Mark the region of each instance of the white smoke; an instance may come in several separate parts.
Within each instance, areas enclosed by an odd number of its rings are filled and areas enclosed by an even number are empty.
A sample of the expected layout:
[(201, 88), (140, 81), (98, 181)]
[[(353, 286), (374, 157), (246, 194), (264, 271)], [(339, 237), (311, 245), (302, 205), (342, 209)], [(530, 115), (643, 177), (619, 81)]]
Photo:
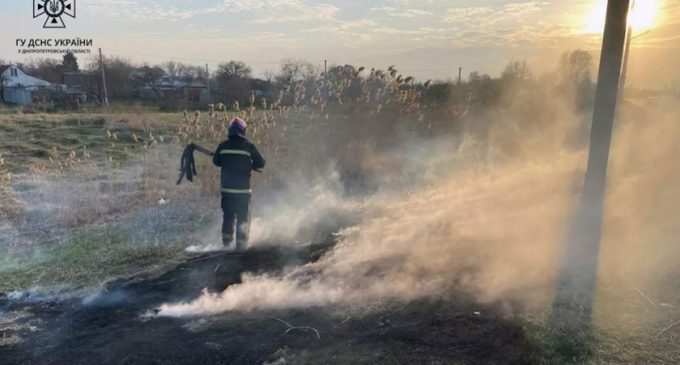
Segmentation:
[[(278, 308), (293, 308), (339, 304), (365, 305), (387, 299), (411, 300), (417, 298), (447, 295), (453, 288), (471, 293), (480, 301), (490, 302), (510, 300), (542, 308), (552, 302), (561, 247), (583, 178), (585, 158), (584, 150), (571, 151), (552, 144), (561, 136), (552, 130), (549, 139), (544, 132), (536, 136), (519, 136), (508, 133), (492, 135), (498, 145), (515, 143), (521, 137), (523, 152), (520, 159), (495, 159), (492, 169), (479, 168), (471, 159), (480, 150), (464, 142), (449, 161), (450, 166), (460, 166), (446, 175), (440, 174), (411, 188), (368, 200), (362, 211), (362, 222), (346, 232), (340, 243), (322, 259), (278, 276), (245, 275), (242, 283), (231, 286), (221, 293), (205, 293), (192, 302), (161, 305), (160, 316), (188, 316)], [(624, 290), (631, 284), (647, 292), (677, 267), (678, 248), (671, 243), (679, 223), (675, 212), (680, 201), (680, 174), (675, 166), (679, 146), (673, 139), (680, 131), (672, 113), (658, 109), (653, 114), (638, 116), (654, 127), (624, 118), (619, 124), (613, 149), (599, 281)], [(423, 171), (428, 170), (430, 161), (422, 160)], [(613, 306), (600, 300), (598, 306)]]
[[(437, 295), (456, 283), (478, 293), (486, 300), (492, 300), (519, 288), (519, 282), (528, 288), (545, 286), (552, 277), (554, 255), (567, 205), (568, 190), (574, 171), (573, 160), (561, 162), (561, 167), (553, 169), (546, 165), (539, 168), (512, 166), (497, 172), (497, 176), (471, 173), (453, 176), (445, 183), (406, 194), (372, 199), (363, 211), (363, 223), (348, 231), (336, 248), (317, 263), (309, 264), (279, 277), (245, 275), (241, 284), (235, 285), (218, 294), (205, 293), (194, 302), (161, 306), (160, 315), (181, 316), (264, 309), (366, 303), (393, 298), (404, 300)], [(482, 272), (467, 271), (481, 266), (485, 268)], [(535, 184), (535, 179), (541, 179), (545, 183)]]
[[(251, 215), (249, 242), (249, 247), (267, 246), (294, 245), (298, 246), (308, 244), (317, 239), (322, 239), (326, 237), (317, 237), (317, 233), (327, 234), (325, 227), (332, 232), (344, 221), (350, 221), (353, 215), (358, 215), (363, 206), (361, 200), (344, 196), (343, 187), (339, 175), (334, 166), (330, 165), (324, 174), (311, 179), (293, 175), (289, 176), (285, 188), (275, 192), (262, 192), (255, 188), (254, 199), (251, 203), (252, 217)], [(192, 253), (203, 253), (230, 250), (234, 247), (223, 247), (221, 236), (222, 214), (216, 209), (216, 214), (211, 225), (196, 235), (199, 244), (189, 246), (186, 251)]]
[(354, 199), (344, 197), (344, 189), (339, 174), (332, 164), (323, 175), (312, 179), (299, 176), (288, 177), (286, 187), (283, 191), (265, 196), (255, 208), (257, 213), (252, 222), (250, 232), (252, 246), (269, 245), (294, 244), (307, 243), (314, 239), (313, 231), (325, 224), (334, 225), (334, 220), (349, 216), (360, 209), (360, 203)]

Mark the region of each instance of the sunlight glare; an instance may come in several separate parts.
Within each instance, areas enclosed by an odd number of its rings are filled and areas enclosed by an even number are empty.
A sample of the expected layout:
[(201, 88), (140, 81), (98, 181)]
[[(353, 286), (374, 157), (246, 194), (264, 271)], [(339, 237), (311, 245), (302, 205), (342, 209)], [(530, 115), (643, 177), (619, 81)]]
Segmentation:
[[(659, 0), (637, 0), (629, 16), (629, 21), (635, 32), (644, 31), (655, 26), (657, 20), (659, 9)], [(606, 15), (607, 0), (596, 0), (591, 10), (586, 17), (585, 21), (584, 30), (587, 33), (603, 33)]]

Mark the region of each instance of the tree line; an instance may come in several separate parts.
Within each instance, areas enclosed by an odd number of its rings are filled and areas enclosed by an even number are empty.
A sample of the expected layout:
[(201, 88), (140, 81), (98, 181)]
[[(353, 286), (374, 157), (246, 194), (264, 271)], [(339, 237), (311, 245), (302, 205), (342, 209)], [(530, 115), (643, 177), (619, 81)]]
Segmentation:
[[(509, 63), (500, 76), (496, 77), (474, 71), (462, 82), (447, 80), (435, 81), (417, 80), (412, 77), (400, 74), (395, 66), (390, 66), (386, 70), (372, 69), (351, 65), (332, 65), (326, 73), (307, 61), (291, 59), (282, 61), (278, 72), (268, 72), (260, 77), (254, 77), (252, 68), (244, 62), (235, 60), (223, 62), (212, 72), (206, 67), (171, 61), (158, 64), (136, 64), (124, 58), (113, 56), (103, 58), (109, 98), (114, 101), (134, 101), (140, 99), (140, 90), (165, 78), (187, 82), (199, 82), (207, 87), (211, 95), (212, 103), (222, 103), (226, 106), (275, 103), (292, 104), (319, 98), (339, 102), (361, 97), (365, 88), (379, 89), (385, 86), (387, 78), (401, 87), (420, 91), (421, 102), (427, 105), (453, 104), (460, 103), (482, 106), (501, 103), (516, 86), (529, 84), (539, 87), (551, 87), (567, 98), (578, 108), (583, 109), (590, 107), (593, 97), (593, 57), (588, 51), (576, 50), (564, 53), (553, 71), (542, 75), (535, 75), (525, 61), (514, 61)], [(91, 85), (91, 92), (97, 95), (101, 94), (99, 58), (92, 58), (83, 64), (70, 52), (61, 59), (38, 59), (18, 64), (26, 73), (53, 83), (63, 83), (65, 73), (78, 73), (87, 77)], [(302, 94), (295, 91), (306, 90)]]

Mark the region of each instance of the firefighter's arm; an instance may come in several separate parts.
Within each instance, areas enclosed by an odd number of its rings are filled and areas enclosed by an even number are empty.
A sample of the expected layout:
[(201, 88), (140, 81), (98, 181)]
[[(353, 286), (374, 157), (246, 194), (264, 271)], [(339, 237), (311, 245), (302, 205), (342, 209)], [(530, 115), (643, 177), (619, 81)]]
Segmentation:
[(194, 144), (192, 144), (192, 145), (195, 150), (200, 152), (209, 156), (214, 156), (215, 154), (215, 153), (201, 146)]
[(251, 157), (252, 159), (252, 169), (256, 171), (258, 171), (265, 167), (266, 161), (255, 146), (256, 145), (252, 145)]
[(220, 150), (224, 147), (220, 144), (215, 152), (213, 156), (213, 164), (218, 167), (222, 167), (222, 157), (220, 153)]

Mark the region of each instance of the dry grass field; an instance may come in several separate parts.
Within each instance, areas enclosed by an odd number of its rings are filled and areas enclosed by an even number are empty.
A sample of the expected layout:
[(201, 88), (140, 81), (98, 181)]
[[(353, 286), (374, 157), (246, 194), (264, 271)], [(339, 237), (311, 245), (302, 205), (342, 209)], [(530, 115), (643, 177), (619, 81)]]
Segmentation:
[[(48, 359), (50, 354), (26, 358), (22, 348), (4, 345), (47, 346), (61, 329), (53, 318), (75, 323), (93, 342), (83, 343), (82, 356), (100, 341), (114, 341), (86, 319), (98, 318), (134, 340), (120, 343), (122, 351), (132, 351), (130, 363), (149, 360), (151, 355), (129, 350), (140, 334), (181, 328), (191, 334), (165, 337), (148, 345), (169, 351), (163, 361), (221, 361), (228, 363), (312, 364), (333, 357), (337, 363), (402, 363), (404, 357), (415, 363), (470, 364), (476, 363), (669, 364), (678, 362), (679, 301), (674, 266), (679, 175), (671, 168), (677, 147), (660, 129), (644, 128), (639, 120), (652, 120), (661, 128), (676, 130), (666, 102), (646, 106), (628, 105), (614, 145), (609, 203), (592, 331), (575, 337), (548, 327), (557, 248), (582, 172), (583, 148), (572, 140), (581, 133), (580, 117), (566, 112), (557, 102), (534, 114), (535, 96), (529, 94), (506, 110), (468, 116), (457, 108), (445, 112), (413, 106), (418, 103), (400, 94), (385, 107), (372, 101), (331, 106), (320, 104), (224, 111), (219, 105), (199, 112), (161, 113), (142, 108), (55, 114), (27, 114), (5, 109), (0, 114), (1, 185), (0, 246), (8, 252), (0, 258), (0, 303), (5, 313), (22, 315), (11, 321), (0, 318), (4, 349), (18, 361)], [(176, 186), (181, 148), (191, 141), (212, 148), (224, 138), (226, 122), (237, 114), (249, 120), (252, 139), (261, 146), (269, 164), (265, 174), (255, 176), (255, 229), (259, 238), (252, 252), (241, 259), (188, 252), (187, 247), (208, 247), (215, 240), (219, 215), (217, 173), (205, 156), (197, 155), (199, 175), (195, 183)], [(195, 314), (212, 313), (205, 321), (187, 318), (139, 320), (141, 312), (183, 300)], [(183, 355), (172, 351), (187, 335), (203, 350)], [(310, 344), (310, 330), (286, 332), (292, 323), (321, 330), (321, 341)], [(58, 346), (53, 355), (70, 362), (79, 356)], [(215, 293), (231, 285), (222, 296), (199, 292), (219, 280)], [(26, 336), (32, 325), (44, 322), (42, 336)], [(254, 303), (242, 312), (229, 307), (230, 303)], [(96, 293), (93, 305), (78, 298)], [(267, 345), (250, 346), (243, 336)], [(264, 319), (262, 315), (279, 317), (283, 322)], [(247, 346), (242, 352), (227, 341)], [(340, 228), (356, 227), (333, 237)]]

